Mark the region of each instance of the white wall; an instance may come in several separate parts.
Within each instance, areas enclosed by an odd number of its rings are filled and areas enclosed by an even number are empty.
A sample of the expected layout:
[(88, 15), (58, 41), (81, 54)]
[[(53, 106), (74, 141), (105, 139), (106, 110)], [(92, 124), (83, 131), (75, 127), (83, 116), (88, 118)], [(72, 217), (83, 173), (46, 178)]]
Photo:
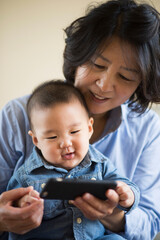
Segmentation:
[(43, 81), (54, 78), (63, 78), (62, 69), (62, 58), (64, 46), (64, 34), (63, 30), (70, 22), (84, 14), (87, 4), (91, 2), (91, 0), (80, 0), (82, 1), (71, 0), (0, 0), (0, 80), (1, 84), (0, 89), (0, 108), (10, 99), (29, 93), (38, 84)]
[[(88, 4), (94, 2), (91, 0), (0, 0), (0, 84), (0, 108), (11, 99), (17, 97), (30, 93), (34, 87), (38, 85), (40, 82), (54, 78), (63, 78), (62, 69), (62, 57), (64, 46), (64, 34), (63, 29), (73, 20), (83, 15)], [(159, 0), (152, 0), (156, 7), (160, 9), (160, 5)]]

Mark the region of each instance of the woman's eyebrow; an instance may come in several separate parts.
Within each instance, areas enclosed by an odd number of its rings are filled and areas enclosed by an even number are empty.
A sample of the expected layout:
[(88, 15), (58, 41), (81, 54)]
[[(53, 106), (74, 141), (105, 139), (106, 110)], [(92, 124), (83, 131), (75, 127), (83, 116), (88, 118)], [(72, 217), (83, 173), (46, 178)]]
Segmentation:
[[(133, 72), (137, 74), (139, 73), (136, 69), (122, 66), (120, 68), (130, 72)], [(108, 59), (102, 55), (101, 54), (97, 54), (97, 57), (101, 58), (102, 60), (106, 61), (106, 62), (111, 64), (112, 62)]]
[(107, 59), (107, 58), (100, 54), (97, 54), (97, 58), (98, 57), (107, 62), (107, 63), (111, 63), (111, 61)]
[(129, 72), (133, 72), (137, 74), (140, 74), (138, 73), (140, 72), (135, 69), (121, 66), (120, 68), (125, 70)]

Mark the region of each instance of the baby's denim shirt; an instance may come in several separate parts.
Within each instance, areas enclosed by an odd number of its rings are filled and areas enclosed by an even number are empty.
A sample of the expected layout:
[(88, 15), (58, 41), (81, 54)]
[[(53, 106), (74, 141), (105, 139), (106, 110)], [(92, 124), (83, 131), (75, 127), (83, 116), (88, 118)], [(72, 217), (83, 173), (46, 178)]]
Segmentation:
[[(109, 180), (116, 180), (122, 181), (126, 183), (130, 186), (134, 193), (135, 197), (135, 201), (133, 205), (128, 212), (129, 212), (137, 206), (139, 201), (139, 191), (137, 186), (126, 178), (119, 175), (117, 169), (113, 165), (110, 160), (103, 155), (92, 146), (90, 144), (89, 149), (87, 154), (80, 164), (73, 169), (69, 171), (61, 168), (55, 167), (47, 163), (43, 158), (39, 152), (37, 148), (34, 148), (32, 154), (29, 159), (25, 161), (25, 162), (12, 177), (9, 183), (8, 188), (9, 189), (32, 186), (39, 192), (40, 192), (49, 178), (61, 178), (65, 179), (70, 178), (78, 179)], [(43, 220), (40, 226), (26, 234), (22, 235), (10, 234), (9, 240), (21, 239), (19, 240), (28, 239), (46, 239), (44, 240), (53, 239), (61, 239), (92, 240), (103, 236), (108, 235), (107, 229), (102, 225), (100, 221), (96, 220), (90, 220), (85, 217), (79, 209), (72, 205), (66, 199), (65, 201), (59, 200), (44, 200), (44, 213)], [(123, 209), (127, 211), (129, 209)]]

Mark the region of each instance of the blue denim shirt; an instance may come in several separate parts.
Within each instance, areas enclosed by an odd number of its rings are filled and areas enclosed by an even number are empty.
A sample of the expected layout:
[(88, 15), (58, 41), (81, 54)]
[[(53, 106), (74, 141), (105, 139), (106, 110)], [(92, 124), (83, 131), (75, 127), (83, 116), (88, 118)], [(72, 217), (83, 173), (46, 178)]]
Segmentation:
[[(139, 206), (130, 213), (125, 215), (125, 227), (124, 232), (120, 233), (127, 239), (146, 240), (152, 240), (160, 229), (160, 203), (159, 205), (160, 194), (160, 123), (159, 117), (153, 110), (147, 111), (141, 115), (135, 113), (131, 114), (127, 103), (118, 108), (111, 111), (106, 123), (106, 128), (100, 139), (94, 143), (94, 146), (107, 157), (111, 160), (121, 174), (133, 181), (139, 187), (141, 196)], [(23, 97), (12, 100), (0, 111), (0, 193), (5, 191), (9, 180), (13, 174), (24, 162), (30, 155), (33, 148), (32, 138), (28, 135), (29, 125), (28, 117), (26, 111), (26, 104), (29, 96), (23, 96)]]
[[(48, 179), (52, 177), (57, 178), (62, 177), (60, 178), (93, 179), (100, 180), (104, 179), (111, 180), (120, 180), (127, 183), (132, 189), (134, 193), (135, 197), (135, 201), (133, 205), (128, 212), (137, 207), (139, 200), (139, 191), (137, 186), (126, 178), (119, 175), (117, 170), (112, 164), (109, 159), (104, 156), (91, 145), (88, 153), (81, 163), (73, 169), (69, 171), (65, 169), (53, 166), (48, 163), (38, 154), (38, 150), (34, 148), (33, 152), (28, 160), (25, 161), (25, 162), (12, 177), (9, 182), (8, 189), (11, 189), (21, 187), (33, 186), (36, 191), (41, 192), (42, 188)], [(41, 226), (22, 236), (14, 234), (10, 234), (10, 239), (32, 239), (36, 238), (38, 239), (43, 236), (44, 239), (67, 239), (66, 236), (70, 239), (83, 240), (96, 239), (105, 235), (107, 235), (106, 229), (104, 227), (98, 220), (92, 221), (86, 218), (79, 209), (72, 205), (68, 201), (56, 200), (44, 200), (44, 215), (43, 220)]]

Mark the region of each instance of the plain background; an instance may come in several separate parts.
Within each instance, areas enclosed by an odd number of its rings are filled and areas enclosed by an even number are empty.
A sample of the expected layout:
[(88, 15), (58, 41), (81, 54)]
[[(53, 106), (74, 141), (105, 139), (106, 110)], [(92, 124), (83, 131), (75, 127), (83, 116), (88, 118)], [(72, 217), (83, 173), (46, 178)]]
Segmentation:
[[(54, 78), (64, 78), (62, 71), (63, 57), (64, 41), (65, 37), (63, 29), (69, 25), (75, 19), (85, 14), (85, 11), (88, 5), (93, 3), (96, 4), (96, 1), (86, 0), (0, 0), (0, 84), (1, 82), (0, 91), (0, 109), (10, 100), (24, 95), (30, 93), (36, 85), (46, 80), (50, 80)], [(145, 0), (160, 10), (160, 0)], [(143, 0), (139, 0), (141, 3)]]
[(67, 27), (73, 20), (84, 15), (87, 5), (93, 1), (90, 0), (0, 0), (0, 79), (1, 83), (0, 92), (0, 109), (8, 100), (30, 93), (33, 89), (33, 88), (43, 81), (55, 78), (64, 78), (62, 71), (63, 57), (64, 41), (65, 37), (63, 29)]

